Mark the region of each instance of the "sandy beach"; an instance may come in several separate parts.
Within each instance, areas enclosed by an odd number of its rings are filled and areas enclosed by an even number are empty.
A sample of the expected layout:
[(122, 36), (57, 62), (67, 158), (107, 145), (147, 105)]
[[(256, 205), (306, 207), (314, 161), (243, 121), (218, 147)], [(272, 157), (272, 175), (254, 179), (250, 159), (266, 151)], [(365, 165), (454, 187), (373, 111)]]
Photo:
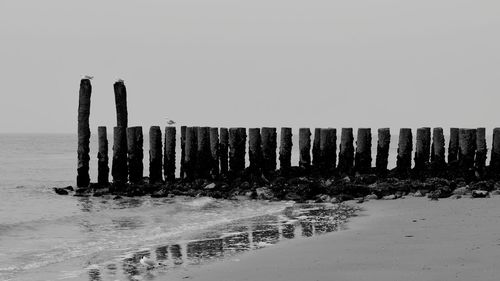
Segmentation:
[(173, 272), (166, 280), (202, 280), (206, 281), (265, 280), (374, 280), (498, 280), (500, 273), (498, 262), (500, 258), (500, 196), (483, 199), (442, 199), (438, 201), (431, 201), (426, 198), (409, 198), (390, 201), (383, 200), (366, 202), (360, 205), (365, 210), (349, 222), (347, 230), (314, 237), (310, 239), (291, 240), (265, 249), (250, 252), (222, 261)]

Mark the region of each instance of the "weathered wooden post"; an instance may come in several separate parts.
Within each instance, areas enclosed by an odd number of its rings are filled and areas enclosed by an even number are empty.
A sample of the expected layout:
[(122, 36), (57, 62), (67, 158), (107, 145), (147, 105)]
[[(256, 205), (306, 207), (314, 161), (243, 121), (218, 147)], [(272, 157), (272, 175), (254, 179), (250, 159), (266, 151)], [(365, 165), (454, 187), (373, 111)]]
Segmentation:
[(376, 170), (378, 174), (382, 175), (386, 175), (387, 171), (388, 164), (388, 160), (390, 145), (391, 134), (390, 133), (390, 128), (379, 128), (378, 131), (377, 149), (376, 162)]
[(245, 153), (246, 135), (245, 128), (229, 128), (229, 168), (232, 173), (239, 173), (243, 171), (245, 167)]
[(126, 88), (123, 81), (118, 81), (114, 83), (114, 89), (115, 99), (117, 118), (117, 126), (120, 127), (128, 127), (128, 122), (127, 99), (127, 95)]
[(284, 172), (288, 171), (291, 167), (291, 163), (292, 147), (293, 146), (292, 141), (292, 128), (286, 127), (282, 127), (281, 129), (280, 140), (279, 161), (280, 159), (280, 170)]
[(340, 145), (338, 169), (340, 173), (348, 173), (348, 174), (352, 173), (354, 162), (354, 147), (353, 143), (354, 139), (353, 134), (353, 128), (342, 128), (341, 133), (341, 138)]
[(127, 128), (127, 137), (128, 157), (129, 179), (130, 183), (141, 183), (143, 180), (143, 134), (141, 126)]
[(412, 144), (413, 146), (412, 139), (412, 132), (410, 128), (401, 128), (399, 135), (398, 152), (397, 159), (396, 163), (398, 172), (404, 174), (408, 175), (408, 174), (411, 169), (411, 164)]
[(299, 149), (300, 153), (299, 160), (299, 167), (309, 170), (309, 169), (311, 165), (311, 156), (310, 152), (311, 148), (311, 132), (309, 128), (300, 128), (299, 131)]
[(260, 173), (262, 168), (262, 158), (261, 139), (260, 128), (249, 128), (248, 134), (249, 136), (249, 164), (250, 170), (254, 173)]
[(431, 137), (431, 132), (429, 127), (417, 128), (416, 142), (415, 159), (414, 157), (415, 163), (415, 170), (419, 171), (423, 170), (428, 166), (429, 160), (430, 151)]
[(98, 156), (97, 154), (98, 161), (98, 184), (101, 186), (107, 186), (109, 183), (109, 162), (108, 149), (107, 128), (104, 126), (98, 126)]
[(197, 176), (200, 178), (210, 178), (211, 164), (210, 136), (210, 127), (199, 127), (197, 136), (198, 138), (197, 162)]
[(448, 151), (448, 165), (452, 167), (456, 167), (458, 163), (459, 143), (459, 129), (457, 128), (450, 128), (450, 137)]
[(464, 171), (469, 171), (473, 170), (474, 164), (474, 160), (476, 148), (476, 129), (459, 129), (459, 168)]
[(187, 126), (181, 126), (181, 136), (180, 140), (181, 150), (180, 171), (180, 177), (181, 179), (185, 178), (185, 172), (184, 168), (185, 158), (185, 150), (186, 136), (186, 132)]
[(228, 163), (228, 156), (229, 140), (229, 136), (228, 129), (226, 128), (220, 128), (220, 152), (219, 150), (220, 156), (220, 171), (221, 175), (227, 175), (229, 166)]
[(475, 164), (475, 168), (479, 176), (481, 179), (484, 175), (486, 163), (487, 154), (486, 133), (486, 129), (482, 127), (483, 128), (477, 128), (476, 133), (476, 149)]
[(356, 144), (355, 157), (355, 171), (361, 173), (369, 173), (371, 169), (371, 160), (372, 162), (371, 151), (372, 142), (371, 129), (369, 128), (358, 128)]
[(494, 128), (493, 131), (492, 149), (491, 152), (490, 164), (489, 169), (491, 174), (496, 177), (500, 175), (500, 128)]
[(433, 135), (431, 155), (431, 167), (433, 171), (438, 171), (442, 170), (446, 167), (445, 156), (445, 141), (444, 136), (443, 129), (439, 127), (433, 129)]
[[(164, 165), (164, 172), (165, 180), (170, 182), (175, 180), (175, 176), (176, 164), (175, 165), (176, 157), (176, 150), (175, 152), (176, 144), (176, 127), (168, 126), (165, 129)], [(187, 132), (184, 125), (184, 133)], [(184, 139), (184, 146), (185, 144), (185, 137)], [(181, 129), (182, 132), (182, 126)], [(182, 143), (182, 138), (181, 141)]]
[(163, 181), (162, 174), (162, 163), (163, 159), (162, 146), (162, 136), (161, 130), (159, 126), (151, 126), (149, 132), (149, 141), (150, 145), (149, 156), (149, 179), (150, 183), (159, 183)]
[(77, 152), (78, 156), (77, 175), (77, 186), (85, 188), (89, 186), (90, 182), (89, 169), (90, 154), (90, 149), (89, 145), (91, 132), (90, 131), (89, 121), (91, 101), (91, 97), (92, 87), (89, 79), (82, 79), (80, 84), (79, 95), (78, 118), (78, 148)]
[(210, 139), (211, 163), (210, 174), (213, 178), (217, 178), (219, 175), (219, 129), (217, 128), (210, 128)]
[(315, 128), (314, 133), (313, 145), (312, 150), (312, 166), (316, 168), (317, 169), (319, 169), (321, 164), (320, 141), (321, 143), (321, 128)]
[(275, 171), (277, 165), (276, 160), (277, 138), (276, 128), (264, 127), (261, 130), (262, 155), (263, 159), (262, 160), (263, 172), (267, 175)]
[(196, 159), (197, 151), (197, 136), (196, 131), (197, 131), (196, 127), (187, 127), (186, 132), (185, 152), (184, 171), (187, 179), (191, 180), (195, 178)]
[(320, 136), (320, 156), (321, 161), (320, 167), (321, 171), (326, 173), (330, 172), (334, 170), (336, 165), (336, 129), (330, 128), (321, 129)]
[(113, 136), (113, 151), (112, 172), (113, 182), (117, 185), (122, 185), (128, 182), (128, 177), (127, 151), (127, 135), (125, 127), (114, 127)]

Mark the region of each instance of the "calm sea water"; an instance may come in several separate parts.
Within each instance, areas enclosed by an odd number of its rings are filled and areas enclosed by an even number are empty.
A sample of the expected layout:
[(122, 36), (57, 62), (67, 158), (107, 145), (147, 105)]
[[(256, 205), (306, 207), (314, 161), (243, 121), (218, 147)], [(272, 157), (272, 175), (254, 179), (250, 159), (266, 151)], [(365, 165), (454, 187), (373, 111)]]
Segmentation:
[[(272, 239), (287, 237), (287, 229), (292, 233), (288, 237), (309, 236), (309, 227), (314, 234), (324, 228), (331, 230), (337, 228), (337, 222), (330, 222), (328, 226), (316, 224), (307, 225), (307, 216), (292, 216), (284, 213), (293, 203), (287, 202), (240, 201), (215, 200), (208, 198), (126, 198), (115, 200), (111, 197), (97, 197), (84, 198), (56, 195), (51, 188), (75, 184), (76, 168), (76, 136), (60, 134), (0, 134), (0, 280), (142, 280), (154, 280), (151, 274), (142, 275), (135, 269), (140, 255), (149, 255), (156, 252), (157, 260), (170, 258), (173, 265), (188, 264), (182, 257), (190, 257), (201, 247), (190, 240), (210, 238), (214, 228), (224, 225), (223, 230), (218, 229), (219, 236), (231, 233), (245, 233), (243, 241), (255, 248), (261, 247), (262, 233), (268, 233)], [(96, 180), (96, 141), (94, 136), (91, 140), (91, 179)], [(395, 163), (396, 141), (393, 137), (390, 159), (390, 167)], [(293, 164), (298, 162), (298, 149), (295, 144), (292, 158)], [(147, 153), (145, 153), (145, 171), (147, 171)], [(144, 151), (148, 151), (148, 142), (146, 138)], [(199, 238), (200, 233), (206, 233), (204, 237)]]

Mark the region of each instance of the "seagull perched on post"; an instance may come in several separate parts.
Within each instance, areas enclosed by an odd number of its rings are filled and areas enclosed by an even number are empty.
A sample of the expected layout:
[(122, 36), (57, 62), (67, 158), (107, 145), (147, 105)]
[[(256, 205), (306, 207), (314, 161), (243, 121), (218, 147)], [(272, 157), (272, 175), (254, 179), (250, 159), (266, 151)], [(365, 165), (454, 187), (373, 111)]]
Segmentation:
[[(169, 119), (167, 122), (168, 125), (170, 126), (176, 124), (176, 122), (172, 120)], [(168, 120), (168, 117), (167, 118)]]
[(94, 77), (94, 76), (85, 75), (83, 78), (84, 79), (92, 80)]

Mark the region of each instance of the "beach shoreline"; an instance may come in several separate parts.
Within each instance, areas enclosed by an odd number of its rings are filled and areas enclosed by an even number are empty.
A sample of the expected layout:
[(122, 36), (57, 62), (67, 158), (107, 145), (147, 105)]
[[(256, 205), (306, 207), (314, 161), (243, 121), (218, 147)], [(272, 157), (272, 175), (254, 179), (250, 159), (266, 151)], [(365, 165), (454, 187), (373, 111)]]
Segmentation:
[(256, 251), (251, 251), (236, 257), (218, 262), (173, 271), (161, 280), (229, 280), (372, 280), (497, 280), (500, 273), (496, 263), (500, 257), (500, 210), (500, 196), (493, 196), (492, 198), (478, 199), (471, 198), (430, 200), (426, 198), (409, 197), (397, 200), (373, 200), (359, 205), (364, 209), (358, 216), (351, 219), (345, 230), (307, 239), (293, 240)]

